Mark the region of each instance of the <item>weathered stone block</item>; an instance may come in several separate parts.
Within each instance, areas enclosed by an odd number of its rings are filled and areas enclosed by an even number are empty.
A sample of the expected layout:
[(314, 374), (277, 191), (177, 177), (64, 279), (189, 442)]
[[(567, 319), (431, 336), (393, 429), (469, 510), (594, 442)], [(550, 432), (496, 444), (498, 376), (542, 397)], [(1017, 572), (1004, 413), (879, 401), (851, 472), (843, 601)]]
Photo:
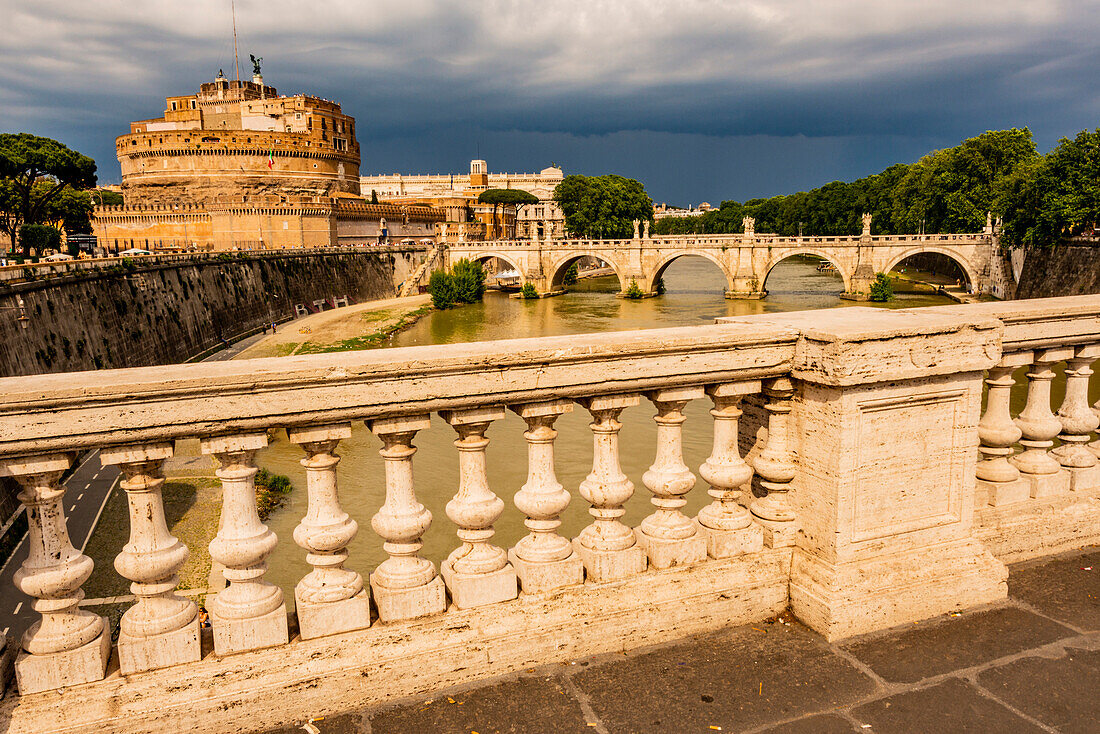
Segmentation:
[(1022, 475), (1021, 478), (1028, 482), (1032, 498), (1041, 499), (1065, 494), (1070, 491), (1070, 478), (1068, 473), (1063, 469), (1053, 474), (1029, 475)]
[(454, 571), (449, 562), (443, 561), (440, 571), (455, 606), (459, 609), (466, 609), (515, 599), (518, 595), (518, 581), (515, 570), (510, 563), (499, 570), (485, 574), (468, 574)]
[(304, 640), (366, 628), (370, 625), (370, 595), (365, 589), (350, 598), (335, 602), (321, 603), (308, 602), (300, 598), (296, 589), (295, 600), (300, 635)]
[(676, 565), (689, 565), (707, 560), (707, 548), (706, 539), (698, 533), (689, 538), (672, 540), (651, 537), (642, 532), (639, 527), (634, 530), (638, 546), (643, 548), (647, 556), (649, 565), (656, 569), (666, 569)]
[(380, 622), (390, 622), (442, 613), (446, 608), (446, 589), (442, 577), (436, 576), (428, 583), (417, 587), (394, 589), (376, 584), (373, 576), (369, 580)]
[(754, 553), (763, 549), (763, 530), (760, 525), (753, 523), (744, 528), (733, 530), (717, 530), (709, 528), (695, 521), (700, 534), (706, 543), (707, 553), (712, 559), (727, 558), (748, 553)]
[(582, 545), (578, 539), (573, 539), (573, 546), (583, 563), (588, 581), (599, 583), (621, 580), (643, 573), (647, 567), (648, 561), (645, 549), (636, 544), (624, 550), (609, 551), (593, 550)]
[(549, 593), (562, 588), (584, 584), (584, 566), (581, 558), (575, 551), (566, 558), (558, 561), (542, 562), (528, 562), (518, 557), (513, 549), (508, 551), (508, 557), (518, 576), (522, 590), (526, 594), (538, 594)]
[(1031, 498), (1031, 484), (1026, 480), (1022, 478), (1009, 482), (991, 482), (983, 480), (976, 480), (976, 494), (983, 495), (987, 498), (986, 504), (999, 507), (1026, 501)]
[(147, 637), (132, 636), (120, 631), (118, 642), (118, 650), (121, 675), (128, 675), (139, 672), (164, 668), (185, 663), (195, 662), (201, 659), (200, 625), (197, 613), (195, 618), (182, 628), (163, 634)]
[(1086, 468), (1064, 468), (1069, 476), (1069, 483), (1070, 491), (1075, 492), (1084, 492), (1092, 490), (1100, 489), (1100, 465)]
[(830, 563), (796, 548), (793, 555), (790, 588), (790, 608), (802, 620), (829, 640), (836, 640), (1003, 599), (1007, 596), (1007, 568), (976, 540), (962, 539), (951, 543), (899, 552), (878, 558), (839, 564)]
[(271, 612), (262, 616), (246, 619), (223, 618), (216, 614), (213, 605), (209, 605), (211, 623), (214, 635), (214, 652), (219, 655), (226, 655), (280, 645), (287, 644), (289, 640), (286, 605), (284, 603)]
[(30, 655), (20, 650), (15, 662), (16, 679), (20, 694), (24, 695), (97, 681), (104, 678), (109, 660), (111, 645), (108, 620), (103, 618), (103, 631), (97, 638), (77, 649), (53, 654)]
[(756, 517), (756, 522), (760, 525), (762, 532), (762, 542), (766, 548), (779, 548), (792, 547), (796, 544), (799, 533), (799, 528), (797, 522), (779, 522), (771, 521)]

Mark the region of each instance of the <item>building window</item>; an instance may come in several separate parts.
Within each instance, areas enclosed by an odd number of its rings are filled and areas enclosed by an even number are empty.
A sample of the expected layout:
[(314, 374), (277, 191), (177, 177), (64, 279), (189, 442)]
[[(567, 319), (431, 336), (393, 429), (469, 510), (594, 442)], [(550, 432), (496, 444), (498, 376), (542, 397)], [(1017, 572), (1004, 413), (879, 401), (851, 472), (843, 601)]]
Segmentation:
[(177, 103), (173, 101), (171, 104), (171, 110), (175, 111), (177, 108)]

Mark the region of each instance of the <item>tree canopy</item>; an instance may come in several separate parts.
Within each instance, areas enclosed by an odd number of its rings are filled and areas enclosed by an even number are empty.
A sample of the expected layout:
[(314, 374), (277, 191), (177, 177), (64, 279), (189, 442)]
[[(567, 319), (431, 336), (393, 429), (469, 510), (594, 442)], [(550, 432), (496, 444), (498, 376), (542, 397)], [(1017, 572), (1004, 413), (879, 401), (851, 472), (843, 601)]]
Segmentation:
[(1040, 158), (1028, 128), (985, 132), (952, 148), (932, 152), (913, 164), (896, 164), (879, 173), (850, 182), (833, 182), (806, 192), (741, 202), (724, 200), (719, 208), (696, 217), (664, 218), (656, 223), (655, 233), (726, 233), (742, 231), (742, 217), (753, 216), (756, 231), (787, 235), (855, 235), (861, 231), (861, 214), (872, 213), (874, 234), (897, 234), (923, 231), (931, 233), (977, 231), (984, 225), (987, 211), (1006, 215), (1004, 191), (1016, 177), (1028, 175)]
[(563, 211), (567, 230), (575, 235), (593, 238), (629, 238), (633, 234), (633, 220), (653, 220), (652, 201), (639, 181), (616, 175), (592, 176), (571, 175), (564, 178), (555, 189), (554, 198)]
[(1100, 128), (1092, 131), (1082, 131), (1073, 139), (1063, 138), (1055, 149), (1045, 156), (1016, 171), (1003, 183), (998, 204), (1004, 218), (1004, 236), (1008, 242), (1030, 246), (1050, 246), (1065, 237), (1094, 231), (1100, 223)]
[[(20, 224), (40, 224), (57, 216), (55, 201), (65, 189), (82, 189), (94, 186), (96, 182), (96, 164), (92, 159), (72, 150), (58, 141), (25, 133), (11, 134), (0, 134), (0, 227), (16, 242)], [(71, 214), (73, 201), (62, 207)], [(70, 222), (62, 215), (67, 227)]]
[(525, 205), (538, 203), (538, 199), (532, 194), (524, 190), (518, 189), (488, 189), (482, 192), (478, 198), (478, 202), (483, 204), (502, 205)]

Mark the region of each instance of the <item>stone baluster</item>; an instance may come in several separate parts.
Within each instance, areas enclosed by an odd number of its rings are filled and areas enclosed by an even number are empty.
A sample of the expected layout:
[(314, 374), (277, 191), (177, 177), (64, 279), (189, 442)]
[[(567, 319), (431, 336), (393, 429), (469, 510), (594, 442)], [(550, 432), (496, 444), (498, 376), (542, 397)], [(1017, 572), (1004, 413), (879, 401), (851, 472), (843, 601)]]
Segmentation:
[[(1100, 457), (1100, 437), (1089, 444), (1089, 449), (1098, 457)], [(1092, 409), (1095, 415), (1100, 419), (1100, 398), (1093, 404)]]
[(763, 528), (764, 542), (768, 548), (793, 546), (798, 529), (789, 494), (797, 469), (788, 447), (789, 415), (792, 409), (791, 401), (794, 391), (791, 379), (783, 377), (765, 381), (763, 391), (768, 400), (765, 409), (768, 414), (768, 432), (766, 444), (754, 459), (753, 466), (767, 494), (752, 503), (751, 512)]
[(1025, 450), (1011, 459), (1025, 479), (1029, 482), (1032, 498), (1043, 498), (1069, 492), (1069, 474), (1060, 470), (1061, 466), (1050, 452), (1054, 439), (1062, 430), (1061, 422), (1051, 411), (1051, 383), (1055, 375), (1051, 365), (1074, 354), (1071, 347), (1065, 355), (1063, 350), (1047, 350), (1035, 352), (1031, 369), (1027, 374), (1028, 384), (1026, 407), (1014, 420), (1023, 434), (1019, 442)]
[(32, 598), (31, 607), (42, 616), (24, 632), (15, 664), (16, 678), (20, 693), (29, 694), (99, 680), (104, 677), (110, 653), (110, 637), (105, 618), (78, 608), (85, 592), (80, 588), (93, 571), (93, 561), (71, 545), (63, 505), (65, 490), (60, 484), (61, 475), (73, 464), (69, 455), (56, 455), (0, 460), (0, 476), (13, 476), (22, 487), (18, 497), (26, 509), (28, 520), (28, 556), (14, 575), (14, 585)]
[(703, 387), (657, 390), (646, 394), (658, 411), (654, 419), (657, 424), (657, 445), (654, 462), (643, 475), (643, 483), (654, 495), (651, 502), (657, 509), (644, 519), (635, 532), (639, 544), (646, 550), (650, 567), (661, 569), (700, 562), (707, 558), (706, 540), (694, 522), (680, 510), (686, 503), (684, 496), (695, 486), (696, 478), (683, 461), (682, 450), (682, 425), (685, 420), (683, 411), (689, 401), (703, 396)]
[(583, 583), (584, 573), (583, 563), (568, 540), (556, 533), (561, 524), (559, 516), (568, 505), (571, 496), (556, 479), (554, 464), (555, 421), (563, 414), (572, 411), (572, 402), (562, 400), (509, 406), (528, 423), (524, 436), (528, 444), (528, 479), (514, 497), (516, 507), (526, 515), (525, 525), (530, 532), (509, 551), (509, 559), (516, 570), (524, 593), (544, 593)]
[(313, 568), (295, 587), (295, 606), (302, 639), (310, 639), (368, 627), (370, 623), (369, 594), (359, 573), (343, 567), (348, 557), (347, 546), (357, 534), (358, 525), (339, 505), (336, 469), (341, 459), (335, 452), (340, 440), (351, 437), (351, 427), (348, 423), (287, 429), (288, 440), (301, 446), (307, 457), (299, 461), (306, 471), (308, 502), (306, 514), (293, 532), (294, 541), (307, 552), (306, 560)]
[(619, 519), (625, 514), (624, 504), (633, 494), (633, 485), (620, 468), (618, 435), (622, 425), (617, 419), (625, 408), (638, 405), (641, 399), (636, 395), (614, 395), (579, 399), (579, 403), (589, 411), (594, 421), (590, 425), (594, 441), (592, 470), (579, 487), (580, 494), (591, 504), (589, 512), (594, 519), (573, 542), (574, 548), (582, 560), (589, 580), (596, 582), (611, 581), (628, 577), (644, 572), (647, 566), (647, 557), (644, 549), (637, 542), (634, 532)]
[(288, 643), (287, 613), (281, 589), (263, 579), (267, 568), (265, 560), (277, 544), (277, 538), (259, 518), (256, 503), (254, 477), (258, 470), (255, 464), (255, 452), (267, 445), (266, 432), (202, 439), (201, 453), (215, 455), (221, 467), (214, 472), (222, 482), (223, 500), (217, 535), (208, 546), (212, 559), (224, 567), (223, 575), (229, 585), (208, 602), (216, 655), (229, 654)]
[(188, 548), (170, 533), (166, 523), (162, 495), (164, 462), (174, 454), (171, 442), (154, 444), (105, 449), (99, 453), (102, 465), (120, 465), (124, 476), (120, 485), (126, 493), (129, 508), (130, 530), (129, 540), (114, 561), (116, 571), (132, 582), (131, 589), (138, 601), (121, 617), (118, 642), (120, 672), (124, 675), (200, 660), (201, 654), (198, 609), (193, 601), (177, 594), (178, 574), (188, 557)]
[(504, 510), (504, 502), (490, 490), (486, 470), (486, 448), (490, 441), (485, 435), (491, 421), (503, 418), (503, 407), (488, 407), (475, 409), (442, 411), (441, 415), (454, 429), (459, 437), (455, 442), (459, 455), (459, 490), (446, 507), (447, 516), (458, 526), (457, 534), (462, 543), (442, 564), (441, 573), (456, 607), (463, 609), (514, 599), (518, 594), (518, 579), (505, 551), (489, 542), (495, 533), (493, 526)]
[(707, 544), (708, 555), (715, 558), (724, 558), (761, 550), (763, 539), (761, 527), (752, 521), (752, 514), (740, 502), (743, 489), (750, 483), (753, 473), (752, 467), (741, 457), (739, 449), (739, 419), (742, 414), (740, 405), (744, 395), (760, 393), (761, 387), (760, 380), (707, 386), (706, 392), (711, 398), (714, 406), (710, 413), (714, 419), (712, 453), (699, 469), (700, 476), (711, 485), (708, 493), (714, 500), (699, 512), (696, 521)]
[(446, 592), (443, 580), (437, 573), (434, 564), (418, 555), (423, 545), (421, 538), (431, 525), (432, 513), (416, 500), (412, 459), (417, 450), (412, 441), (418, 431), (430, 428), (430, 418), (427, 414), (368, 421), (368, 428), (384, 442), (380, 453), (385, 461), (386, 481), (386, 500), (372, 520), (372, 527), (384, 541), (383, 548), (389, 555), (371, 575), (370, 582), (380, 620), (386, 622), (440, 613), (446, 609)]
[(1031, 494), (1030, 482), (1021, 478), (1018, 468), (1008, 460), (1014, 453), (1014, 446), (1021, 437), (1021, 430), (1012, 419), (1010, 411), (1010, 392), (1015, 383), (1013, 373), (1017, 365), (1003, 361), (988, 370), (986, 408), (978, 427), (980, 461), (976, 465), (977, 489), (978, 495), (984, 498), (983, 504), (1002, 506), (1027, 500)]
[(1090, 366), (1100, 355), (1100, 344), (1076, 348), (1075, 356), (1067, 361), (1066, 375), (1067, 379), (1064, 400), (1056, 414), (1062, 426), (1062, 432), (1058, 435), (1061, 445), (1052, 452), (1069, 476), (1071, 492), (1100, 487), (1100, 462), (1088, 447), (1091, 433), (1100, 426), (1100, 416), (1094, 413), (1088, 402), (1089, 381), (1093, 371)]

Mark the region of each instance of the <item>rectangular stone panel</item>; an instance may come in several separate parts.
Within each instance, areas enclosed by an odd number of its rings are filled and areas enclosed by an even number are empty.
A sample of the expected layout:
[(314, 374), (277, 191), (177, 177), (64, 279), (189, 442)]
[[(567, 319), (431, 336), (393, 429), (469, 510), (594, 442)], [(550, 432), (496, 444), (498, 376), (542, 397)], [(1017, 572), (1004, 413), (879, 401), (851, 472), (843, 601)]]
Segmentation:
[(852, 504), (852, 542), (863, 542), (960, 521), (962, 504), (962, 464), (957, 450), (956, 429), (962, 418), (964, 391), (943, 391), (934, 393), (860, 402), (858, 418), (856, 486)]

